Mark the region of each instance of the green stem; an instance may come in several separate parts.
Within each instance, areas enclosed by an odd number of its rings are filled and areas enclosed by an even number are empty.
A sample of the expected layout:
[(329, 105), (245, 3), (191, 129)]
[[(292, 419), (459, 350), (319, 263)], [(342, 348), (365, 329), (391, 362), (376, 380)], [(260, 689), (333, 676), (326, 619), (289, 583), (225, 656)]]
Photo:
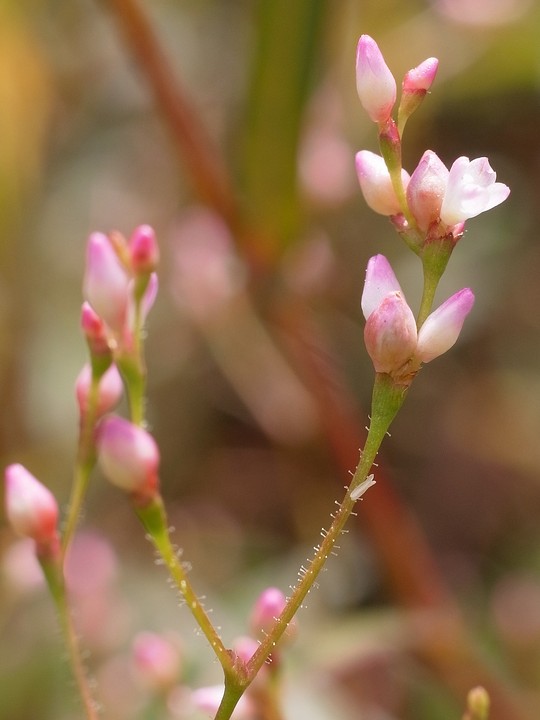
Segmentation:
[(426, 242), (422, 249), (421, 260), (422, 260), (424, 280), (422, 298), (417, 320), (417, 327), (420, 328), (430, 313), (432, 308), (436, 291), (440, 280), (446, 268), (454, 247), (452, 236)]
[(93, 371), (87, 406), (87, 410), (84, 417), (81, 421), (77, 458), (74, 470), (74, 476), (68, 508), (68, 512), (62, 539), (62, 555), (64, 558), (75, 531), (88, 486), (91, 472), (95, 464), (94, 442), (93, 438), (99, 400), (99, 385), (102, 374), (96, 375)]
[(225, 690), (221, 703), (215, 716), (214, 720), (229, 720), (236, 706), (247, 686), (234, 680), (231, 676), (229, 679), (226, 675)]
[(77, 635), (68, 603), (65, 585), (62, 574), (60, 561), (40, 558), (40, 562), (50, 591), (56, 606), (64, 639), (68, 652), (70, 664), (76, 685), (82, 702), (87, 720), (99, 720), (97, 706), (92, 696), (86, 672), (83, 664)]
[(137, 514), (157, 551), (163, 560), (174, 582), (184, 599), (189, 609), (206, 638), (223, 668), (226, 676), (234, 674), (233, 662), (231, 655), (224, 645), (219, 635), (211, 622), (198, 597), (193, 589), (180, 560), (177, 551), (171, 543), (166, 512), (161, 496), (158, 495), (143, 507), (136, 507)]
[(130, 408), (131, 421), (138, 426), (144, 426), (146, 387), (146, 369), (142, 338), (141, 300), (136, 298), (135, 307), (135, 314), (132, 341), (128, 349), (116, 358), (116, 362), (124, 380)]
[(357, 467), (349, 487), (328, 531), (323, 534), (323, 540), (289, 599), (285, 608), (264, 640), (248, 663), (249, 682), (251, 682), (283, 634), (319, 575), (355, 506), (355, 500), (351, 499), (351, 492), (366, 479), (386, 433), (391, 423), (406, 397), (408, 387), (395, 384), (390, 376), (385, 374), (376, 374), (372, 400), (372, 415), (367, 439)]
[(428, 272), (424, 271), (424, 277), (422, 297), (417, 319), (417, 326), (419, 330), (431, 312), (431, 309), (433, 305), (435, 293), (439, 282), (439, 278)]

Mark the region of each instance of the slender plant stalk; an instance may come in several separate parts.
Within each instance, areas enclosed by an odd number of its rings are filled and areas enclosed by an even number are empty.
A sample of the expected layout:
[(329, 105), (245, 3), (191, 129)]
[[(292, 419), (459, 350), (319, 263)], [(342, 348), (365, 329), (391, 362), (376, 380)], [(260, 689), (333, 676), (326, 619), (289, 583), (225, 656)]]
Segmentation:
[(97, 408), (99, 400), (99, 384), (100, 378), (93, 373), (88, 397), (87, 410), (84, 418), (81, 423), (77, 456), (74, 471), (74, 476), (62, 540), (62, 553), (64, 558), (70, 544), (80, 517), (81, 510), (87, 490), (92, 470), (95, 464), (95, 458), (93, 436), (97, 413)]
[(69, 662), (78, 691), (80, 696), (87, 720), (99, 720), (97, 705), (92, 696), (86, 671), (83, 663), (77, 634), (74, 625), (67, 598), (65, 583), (63, 579), (61, 563), (53, 561), (41, 560), (41, 564), (58, 613), (65, 644), (68, 651)]
[(217, 631), (213, 625), (192, 586), (184, 569), (177, 550), (172, 545), (169, 533), (166, 512), (162, 499), (159, 495), (148, 504), (142, 507), (136, 508), (137, 514), (169, 572), (176, 586), (184, 599), (187, 606), (210, 645), (226, 674), (234, 674), (233, 663), (231, 655), (224, 645)]

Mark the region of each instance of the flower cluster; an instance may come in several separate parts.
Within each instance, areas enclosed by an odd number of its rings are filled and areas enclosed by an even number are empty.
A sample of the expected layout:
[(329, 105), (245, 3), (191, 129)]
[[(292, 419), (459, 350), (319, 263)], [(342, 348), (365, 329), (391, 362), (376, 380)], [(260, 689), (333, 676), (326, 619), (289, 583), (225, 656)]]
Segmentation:
[(439, 62), (434, 58), (429, 58), (406, 74), (403, 81), (397, 123), (391, 118), (396, 101), (396, 83), (375, 41), (365, 34), (359, 39), (357, 54), (357, 88), (361, 103), (372, 120), (378, 123), (382, 156), (363, 149), (356, 156), (356, 168), (361, 188), (367, 203), (375, 212), (392, 217), (400, 232), (407, 234), (419, 253), (427, 240), (450, 237), (455, 241), (461, 237), (465, 221), (503, 202), (509, 195), (509, 188), (496, 180), (496, 174), (485, 157), (472, 160), (466, 157), (457, 158), (449, 170), (432, 150), (427, 149), (411, 176), (401, 166), (401, 138), (406, 121), (422, 101), (434, 80)]
[[(118, 233), (107, 235), (97, 232), (90, 235), (87, 245), (86, 266), (83, 284), (83, 292), (86, 302), (83, 307), (83, 328), (95, 347), (129, 348), (132, 343), (138, 320), (144, 320), (155, 300), (157, 292), (157, 276), (155, 271), (159, 258), (159, 251), (154, 232), (148, 225), (137, 227), (128, 241)], [(101, 345), (97, 344), (101, 338)]]
[(460, 156), (448, 169), (433, 150), (426, 150), (411, 176), (401, 165), (401, 139), (406, 122), (422, 101), (434, 81), (438, 66), (437, 58), (429, 58), (405, 74), (396, 122), (392, 117), (397, 97), (396, 82), (377, 45), (371, 37), (362, 35), (358, 44), (356, 62), (357, 88), (361, 103), (371, 119), (377, 123), (381, 156), (365, 149), (356, 154), (356, 167), (360, 186), (368, 206), (378, 213), (389, 216), (408, 246), (421, 258), (424, 272), (424, 293), (418, 320), (414, 315), (387, 260), (381, 255), (370, 258), (361, 306), (366, 319), (365, 342), (376, 372), (390, 375), (395, 382), (408, 385), (421, 365), (447, 351), (457, 340), (465, 318), (472, 308), (474, 296), (470, 289), (464, 289), (453, 295), (435, 311), (431, 312), (435, 291), (457, 241), (463, 234), (465, 221), (503, 202), (509, 195), (509, 188), (496, 180), (496, 175), (485, 156), (473, 160)]
[(364, 334), (366, 347), (375, 367), (376, 372), (389, 374), (397, 381), (409, 382), (421, 365), (434, 359), (451, 348), (457, 340), (466, 317), (474, 304), (474, 295), (470, 289), (466, 288), (454, 294), (429, 315), (418, 331), (414, 314), (406, 301), (398, 281), (387, 259), (380, 254), (371, 258), (368, 263), (362, 301), (362, 308), (366, 322)]

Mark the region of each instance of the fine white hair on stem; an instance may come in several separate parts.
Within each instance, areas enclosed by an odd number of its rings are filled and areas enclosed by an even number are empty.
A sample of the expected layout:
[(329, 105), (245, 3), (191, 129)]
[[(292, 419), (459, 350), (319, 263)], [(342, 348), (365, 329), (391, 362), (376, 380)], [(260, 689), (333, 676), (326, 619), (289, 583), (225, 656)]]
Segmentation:
[(351, 491), (350, 496), (351, 500), (355, 501), (359, 499), (366, 491), (376, 483), (374, 479), (374, 475), (370, 474), (366, 479), (355, 488)]

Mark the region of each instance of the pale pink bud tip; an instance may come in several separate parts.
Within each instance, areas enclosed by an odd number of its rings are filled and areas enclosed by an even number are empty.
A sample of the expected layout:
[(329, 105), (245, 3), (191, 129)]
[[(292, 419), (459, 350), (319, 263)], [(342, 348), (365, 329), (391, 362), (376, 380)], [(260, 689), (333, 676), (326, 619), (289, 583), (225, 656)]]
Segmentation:
[(441, 219), (448, 225), (455, 225), (490, 209), (501, 203), (508, 197), (510, 190), (505, 184), (496, 181), (496, 173), (491, 167), (487, 158), (483, 157), (471, 161), (466, 157), (460, 157), (455, 161), (450, 169), (446, 191), (441, 208)]
[(396, 100), (396, 82), (391, 72), (385, 62), (377, 43), (368, 35), (362, 35), (358, 42), (356, 58), (356, 81), (358, 94), (362, 105), (372, 120), (376, 122), (383, 122), (389, 118)]
[(371, 314), (380, 304), (384, 298), (391, 293), (396, 291), (401, 292), (401, 288), (397, 279), (388, 261), (385, 256), (379, 254), (371, 258), (368, 262), (361, 304), (364, 316), (367, 320)]
[(83, 290), (84, 296), (94, 310), (112, 330), (117, 331), (121, 330), (125, 321), (128, 299), (128, 276), (107, 236), (101, 233), (92, 233), (88, 239)]
[[(357, 175), (364, 198), (368, 206), (377, 213), (388, 216), (400, 214), (401, 210), (399, 202), (393, 187), (390, 175), (383, 158), (370, 151), (364, 150), (356, 154), (355, 160)], [(404, 188), (408, 188), (409, 174), (402, 169), (401, 174)]]
[(165, 637), (151, 632), (141, 632), (135, 638), (133, 644), (133, 660), (136, 671), (142, 682), (154, 690), (166, 690), (172, 687), (178, 679), (180, 668), (180, 654), (177, 645)]
[[(102, 376), (99, 382), (96, 409), (96, 415), (101, 416), (112, 409), (119, 401), (122, 395), (123, 389), (123, 382), (116, 366), (113, 363)], [(88, 404), (92, 382), (92, 371), (89, 364), (85, 364), (82, 369), (77, 378), (75, 386), (77, 400), (81, 416), (85, 415), (88, 409)]]
[(427, 59), (417, 66), (406, 73), (403, 81), (402, 88), (404, 93), (425, 92), (429, 90), (435, 78), (438, 69), (439, 59), (431, 57)]
[(473, 307), (474, 301), (474, 294), (470, 289), (466, 288), (453, 295), (436, 310), (430, 314), (418, 332), (418, 341), (416, 355), (421, 362), (427, 363), (450, 349), (458, 339), (465, 319)]
[(20, 464), (12, 464), (5, 469), (5, 481), (6, 489), (5, 493), (6, 515), (12, 527), (19, 535), (34, 539), (38, 544), (43, 545), (54, 543), (57, 539), (58, 505), (52, 493)]
[(135, 274), (147, 274), (155, 270), (159, 261), (159, 249), (153, 228), (148, 225), (141, 225), (134, 230), (129, 242), (129, 249), (132, 269)]
[(103, 419), (98, 426), (97, 437), (98, 459), (103, 472), (110, 482), (124, 490), (145, 498), (152, 498), (157, 491), (158, 482), (159, 452), (156, 442), (148, 432), (126, 420), (116, 416), (111, 416)]

